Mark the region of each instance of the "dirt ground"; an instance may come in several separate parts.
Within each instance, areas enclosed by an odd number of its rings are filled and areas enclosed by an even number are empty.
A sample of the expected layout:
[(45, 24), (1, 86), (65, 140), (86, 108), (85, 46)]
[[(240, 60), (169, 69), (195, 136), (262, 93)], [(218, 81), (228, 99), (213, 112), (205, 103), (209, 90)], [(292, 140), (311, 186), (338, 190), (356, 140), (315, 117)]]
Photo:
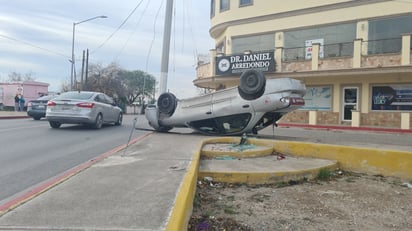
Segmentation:
[(205, 230), (209, 231), (216, 230), (222, 231), (243, 230), (271, 231), (278, 230), (394, 230), (412, 230), (412, 189), (407, 187), (409, 182), (397, 178), (374, 176), (337, 171), (312, 181), (290, 182), (273, 185), (254, 186), (226, 184), (204, 181), (198, 182), (194, 205), (194, 210), (189, 225), (189, 230)]

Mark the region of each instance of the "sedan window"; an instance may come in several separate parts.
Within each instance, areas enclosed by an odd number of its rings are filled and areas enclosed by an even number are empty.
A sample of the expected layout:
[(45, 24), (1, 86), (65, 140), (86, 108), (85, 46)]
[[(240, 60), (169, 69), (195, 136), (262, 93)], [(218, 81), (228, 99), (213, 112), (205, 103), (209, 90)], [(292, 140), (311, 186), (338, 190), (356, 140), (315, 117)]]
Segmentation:
[(227, 116), (208, 119), (190, 122), (189, 126), (204, 133), (213, 134), (229, 134), (242, 131), (248, 124), (252, 114), (246, 113), (242, 114), (239, 114)]
[(95, 93), (91, 92), (66, 92), (57, 97), (56, 100), (63, 100), (70, 99), (85, 100), (90, 99), (93, 95)]

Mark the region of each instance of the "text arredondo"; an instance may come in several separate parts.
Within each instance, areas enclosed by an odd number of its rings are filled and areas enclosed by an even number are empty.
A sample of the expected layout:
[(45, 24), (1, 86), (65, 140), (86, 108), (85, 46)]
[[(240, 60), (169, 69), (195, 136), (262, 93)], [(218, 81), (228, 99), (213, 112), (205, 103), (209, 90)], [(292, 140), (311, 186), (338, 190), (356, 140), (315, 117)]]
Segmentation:
[(230, 61), (232, 72), (238, 72), (236, 71), (242, 72), (243, 69), (258, 69), (265, 70), (267, 71), (271, 63), (271, 60), (273, 60), (272, 55), (271, 53), (260, 53), (256, 54), (248, 54), (232, 56), (230, 57)]

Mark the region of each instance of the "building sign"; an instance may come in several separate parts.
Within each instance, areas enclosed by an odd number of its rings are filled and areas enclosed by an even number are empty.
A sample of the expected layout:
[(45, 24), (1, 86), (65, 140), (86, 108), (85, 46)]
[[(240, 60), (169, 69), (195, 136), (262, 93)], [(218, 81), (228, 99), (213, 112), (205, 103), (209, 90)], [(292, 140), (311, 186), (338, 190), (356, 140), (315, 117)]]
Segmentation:
[(305, 43), (305, 59), (312, 59), (312, 48), (313, 44), (320, 44), (319, 51), (319, 57), (322, 58), (324, 57), (324, 39), (314, 39), (312, 40), (306, 40)]
[(406, 84), (404, 85), (398, 85), (376, 86), (372, 87), (372, 110), (412, 110), (412, 84)]
[(256, 53), (237, 55), (216, 57), (216, 75), (237, 75), (251, 69), (263, 71), (263, 72), (274, 71), (275, 67), (274, 52), (263, 52), (259, 53)]
[(317, 87), (307, 87), (305, 97), (304, 95), (305, 105), (300, 109), (307, 110), (331, 110), (332, 101), (331, 98), (331, 86), (319, 86)]

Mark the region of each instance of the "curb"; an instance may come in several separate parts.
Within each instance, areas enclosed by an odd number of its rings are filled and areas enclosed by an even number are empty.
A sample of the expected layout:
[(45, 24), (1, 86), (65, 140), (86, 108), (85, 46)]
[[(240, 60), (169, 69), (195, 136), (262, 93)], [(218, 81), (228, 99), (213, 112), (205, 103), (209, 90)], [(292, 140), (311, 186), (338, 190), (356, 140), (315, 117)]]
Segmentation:
[(335, 130), (350, 130), (355, 131), (376, 132), (397, 133), (411, 133), (412, 135), (412, 129), (407, 129), (389, 128), (369, 127), (360, 127), (344, 126), (324, 125), (311, 125), (307, 124), (287, 123), (278, 123), (280, 124), (276, 124), (280, 127), (295, 127), (313, 129)]
[[(393, 176), (408, 179), (412, 179), (412, 152), (389, 150), (383, 150), (334, 145), (285, 141), (280, 141), (249, 139), (257, 144), (265, 144), (268, 146), (272, 146), (274, 150), (286, 154), (304, 157), (310, 157), (335, 160), (340, 167), (345, 170), (369, 174), (377, 174), (387, 176)], [(181, 230), (182, 231), (187, 230), (189, 220), (193, 210), (193, 205), (199, 173), (200, 155), (202, 155), (202, 147), (206, 144), (223, 142), (234, 138), (223, 137), (223, 138), (208, 139), (201, 142), (199, 150), (194, 155), (191, 163), (177, 194), (175, 204), (172, 210), (166, 230), (171, 231)], [(300, 174), (299, 170), (296, 174)]]

